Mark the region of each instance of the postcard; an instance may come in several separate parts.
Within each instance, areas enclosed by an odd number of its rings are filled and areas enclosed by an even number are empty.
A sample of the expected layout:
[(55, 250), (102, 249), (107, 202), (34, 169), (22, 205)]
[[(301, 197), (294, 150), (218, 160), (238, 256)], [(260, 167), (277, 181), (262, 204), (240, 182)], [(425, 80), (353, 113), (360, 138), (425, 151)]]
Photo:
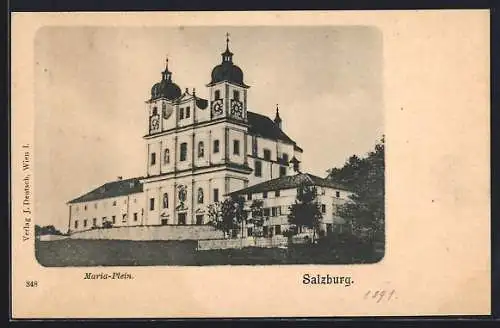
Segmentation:
[(24, 13), (12, 13), (11, 85), (12, 315), (13, 319), (101, 318), (310, 317), (490, 314), (490, 148), (489, 12), (485, 10), (438, 10), (434, 11), (379, 11)]

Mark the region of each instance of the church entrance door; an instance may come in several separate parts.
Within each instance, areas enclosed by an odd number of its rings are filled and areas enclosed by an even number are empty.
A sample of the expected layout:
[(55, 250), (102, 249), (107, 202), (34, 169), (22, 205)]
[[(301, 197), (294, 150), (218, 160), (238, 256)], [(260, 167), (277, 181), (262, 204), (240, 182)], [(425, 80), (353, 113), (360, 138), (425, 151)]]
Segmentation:
[(181, 225), (186, 225), (186, 213), (179, 213), (178, 216), (178, 224)]

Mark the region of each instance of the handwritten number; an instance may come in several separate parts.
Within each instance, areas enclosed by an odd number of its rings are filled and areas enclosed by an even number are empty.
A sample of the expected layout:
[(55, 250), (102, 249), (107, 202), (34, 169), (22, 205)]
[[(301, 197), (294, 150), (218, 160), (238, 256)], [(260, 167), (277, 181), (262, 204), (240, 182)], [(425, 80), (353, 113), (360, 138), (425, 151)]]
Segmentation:
[(384, 300), (386, 301), (390, 301), (395, 295), (395, 291), (394, 289), (390, 291), (384, 290), (374, 290), (376, 291), (368, 290), (364, 295), (364, 299), (372, 299), (376, 301), (376, 303), (379, 303)]

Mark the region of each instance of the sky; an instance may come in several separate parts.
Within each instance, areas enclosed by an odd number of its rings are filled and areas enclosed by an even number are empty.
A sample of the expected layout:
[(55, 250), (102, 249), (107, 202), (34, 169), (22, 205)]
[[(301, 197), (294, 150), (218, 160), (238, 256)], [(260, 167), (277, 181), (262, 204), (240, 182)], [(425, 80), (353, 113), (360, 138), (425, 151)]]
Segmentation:
[(146, 146), (142, 137), (147, 131), (146, 101), (150, 95), (151, 86), (160, 80), (167, 55), (173, 80), (182, 90), (195, 88), (198, 96), (207, 98), (211, 70), (221, 62), (221, 53), (225, 48), (226, 33), (230, 33), (230, 49), (234, 53), (233, 62), (243, 70), (245, 83), (250, 86), (248, 93), (248, 110), (274, 118), (277, 103), (285, 132), (304, 150), (301, 167), (303, 171), (325, 177), (327, 169), (342, 166), (348, 157), (354, 154), (362, 156), (372, 149), (383, 133), (383, 61), (382, 36), (376, 28), (365, 26), (295, 27), (129, 27), (41, 27), (35, 39), (35, 199), (36, 223), (42, 225), (52, 224), (66, 232), (68, 213), (66, 202), (120, 176), (124, 178), (144, 176), (146, 168)]

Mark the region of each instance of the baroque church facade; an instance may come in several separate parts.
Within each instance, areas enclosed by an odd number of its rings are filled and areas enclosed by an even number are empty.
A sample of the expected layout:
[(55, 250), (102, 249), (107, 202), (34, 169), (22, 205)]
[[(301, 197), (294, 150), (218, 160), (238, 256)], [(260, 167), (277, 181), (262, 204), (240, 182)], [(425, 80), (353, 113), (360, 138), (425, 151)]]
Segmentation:
[[(245, 84), (243, 71), (233, 62), (233, 54), (229, 48), (229, 39), (226, 39), (226, 49), (221, 55), (221, 63), (213, 67), (208, 85), (208, 99), (199, 98), (194, 89), (184, 91), (175, 83), (167, 61), (160, 81), (152, 86), (150, 98), (145, 101), (147, 129), (144, 137), (147, 161), (145, 175), (137, 178), (109, 182), (69, 202), (69, 231), (74, 232), (109, 226), (203, 225), (208, 222), (208, 205), (221, 201), (228, 195), (244, 191), (253, 186), (260, 186), (259, 191), (271, 186), (286, 186), (291, 189), (289, 181), (310, 180), (309, 176), (300, 176), (300, 163), (303, 151), (282, 129), (282, 121), (277, 107), (274, 120), (249, 110), (247, 102), (252, 88)], [(318, 177), (312, 177), (331, 190), (343, 188)], [(339, 197), (339, 191), (331, 192)], [(274, 183), (266, 187), (270, 180)]]
[(151, 98), (146, 102), (148, 115), (148, 133), (144, 136), (147, 146), (147, 176), (142, 180), (144, 193), (147, 201), (144, 220), (145, 224), (203, 224), (207, 221), (206, 212), (207, 204), (220, 201), (225, 195), (253, 184), (286, 175), (291, 173), (290, 160), (298, 161), (303, 150), (281, 130), (281, 120), (277, 109), (275, 121), (248, 110), (247, 103), (250, 87), (244, 83), (243, 71), (234, 63), (227, 39), (226, 50), (221, 54), (222, 62), (213, 68), (210, 81), (207, 85), (209, 100), (198, 97), (195, 92), (187, 90), (181, 94), (181, 90), (173, 81), (167, 64), (162, 74), (162, 80), (151, 88)]

